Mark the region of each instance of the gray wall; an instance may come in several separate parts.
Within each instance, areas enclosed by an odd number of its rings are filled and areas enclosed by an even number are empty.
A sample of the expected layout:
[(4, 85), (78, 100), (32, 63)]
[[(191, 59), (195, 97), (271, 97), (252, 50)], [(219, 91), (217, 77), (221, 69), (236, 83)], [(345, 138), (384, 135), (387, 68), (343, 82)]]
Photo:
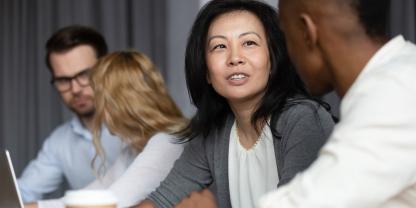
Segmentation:
[(166, 71), (167, 73), (166, 79), (169, 90), (175, 101), (179, 105), (186, 116), (191, 117), (195, 111), (194, 107), (191, 104), (187, 91), (184, 70), (184, 58), (187, 36), (198, 11), (199, 5), (199, 1), (179, 0), (167, 0), (167, 60), (166, 62), (168, 67)]
[(392, 35), (403, 34), (405, 38), (413, 42), (416, 42), (416, 4), (415, 0), (392, 0), (391, 20), (390, 29)]

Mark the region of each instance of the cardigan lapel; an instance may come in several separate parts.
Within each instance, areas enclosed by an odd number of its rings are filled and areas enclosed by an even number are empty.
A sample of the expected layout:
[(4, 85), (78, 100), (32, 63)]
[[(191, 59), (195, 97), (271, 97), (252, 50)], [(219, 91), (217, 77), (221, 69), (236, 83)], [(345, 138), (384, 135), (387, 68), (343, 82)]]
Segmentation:
[(217, 199), (219, 207), (231, 207), (229, 186), (228, 169), (229, 142), (230, 138), (230, 133), (232, 126), (234, 122), (234, 116), (230, 114), (227, 118), (225, 125), (226, 126), (216, 133), (214, 154), (215, 178), (214, 178), (217, 188), (217, 192), (219, 193), (216, 195), (222, 198)]

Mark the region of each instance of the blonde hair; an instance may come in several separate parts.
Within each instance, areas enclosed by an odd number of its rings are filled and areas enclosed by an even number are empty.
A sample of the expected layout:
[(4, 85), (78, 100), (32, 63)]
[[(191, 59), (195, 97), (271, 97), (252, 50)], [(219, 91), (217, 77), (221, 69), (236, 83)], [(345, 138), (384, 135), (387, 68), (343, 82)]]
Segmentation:
[(188, 123), (166, 90), (162, 76), (148, 57), (141, 53), (133, 51), (126, 51), (124, 52), (115, 52), (101, 58), (95, 66), (91, 69), (90, 76), (90, 80), (91, 86), (94, 90), (96, 110), (93, 123), (93, 140), (97, 151), (97, 155), (104, 156), (103, 150), (100, 141), (100, 135), (102, 123), (106, 124), (111, 133), (118, 135), (124, 141), (134, 150), (140, 152), (144, 147), (152, 136), (158, 132), (173, 133), (178, 132)]

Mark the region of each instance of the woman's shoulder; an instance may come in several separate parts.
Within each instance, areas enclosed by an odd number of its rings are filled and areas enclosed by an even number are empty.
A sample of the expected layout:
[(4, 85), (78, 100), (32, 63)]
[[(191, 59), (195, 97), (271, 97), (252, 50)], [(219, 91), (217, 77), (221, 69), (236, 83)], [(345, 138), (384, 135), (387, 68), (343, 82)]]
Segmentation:
[(155, 134), (149, 139), (148, 144), (159, 143), (174, 143), (172, 144), (180, 143), (178, 137), (172, 134), (164, 132), (159, 132)]
[(292, 98), (287, 100), (286, 104), (281, 112), (283, 113), (281, 114), (296, 114), (309, 113), (317, 111), (320, 108), (322, 108), (321, 104), (314, 100), (305, 98)]
[[(318, 121), (326, 123), (333, 123), (332, 117), (329, 111), (325, 105), (316, 100), (305, 98), (296, 98), (292, 99), (289, 99), (284, 109), (278, 117), (280, 122), (287, 123), (292, 123), (297, 121), (301, 119), (305, 120)], [(273, 120), (273, 114), (272, 117)]]
[(282, 142), (289, 144), (287, 148), (297, 144), (301, 144), (301, 141), (308, 141), (308, 145), (315, 145), (322, 146), (326, 141), (333, 129), (334, 125), (335, 125), (331, 115), (327, 109), (318, 102), (310, 99), (305, 99), (301, 100), (298, 100), (292, 103), (285, 111), (281, 113), (277, 120), (272, 121), (271, 124), (277, 132), (280, 137), (283, 138)]

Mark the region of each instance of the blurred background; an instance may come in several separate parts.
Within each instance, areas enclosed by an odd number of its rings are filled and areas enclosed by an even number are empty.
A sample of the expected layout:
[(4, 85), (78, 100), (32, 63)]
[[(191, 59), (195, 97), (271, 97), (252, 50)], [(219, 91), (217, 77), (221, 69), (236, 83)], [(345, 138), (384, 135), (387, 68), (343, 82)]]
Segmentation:
[[(184, 78), (184, 54), (187, 36), (192, 23), (199, 9), (208, 0), (0, 0), (0, 150), (6, 148), (10, 150), (18, 177), (29, 160), (35, 157), (44, 140), (54, 128), (72, 116), (62, 103), (57, 92), (50, 84), (50, 74), (45, 64), (45, 55), (44, 46), (46, 41), (53, 32), (62, 27), (73, 24), (80, 24), (90, 26), (101, 32), (108, 42), (110, 51), (128, 49), (134, 49), (146, 53), (156, 64), (162, 73), (171, 94), (186, 116), (191, 117), (194, 111), (188, 95)], [(416, 5), (414, 0), (393, 0), (392, 4), (390, 34), (403, 34), (407, 40), (416, 41), (416, 22), (415, 17)], [(334, 114), (338, 115), (339, 98), (332, 92), (323, 98), (332, 105)], [(269, 0), (268, 3), (276, 7), (278, 0)]]

